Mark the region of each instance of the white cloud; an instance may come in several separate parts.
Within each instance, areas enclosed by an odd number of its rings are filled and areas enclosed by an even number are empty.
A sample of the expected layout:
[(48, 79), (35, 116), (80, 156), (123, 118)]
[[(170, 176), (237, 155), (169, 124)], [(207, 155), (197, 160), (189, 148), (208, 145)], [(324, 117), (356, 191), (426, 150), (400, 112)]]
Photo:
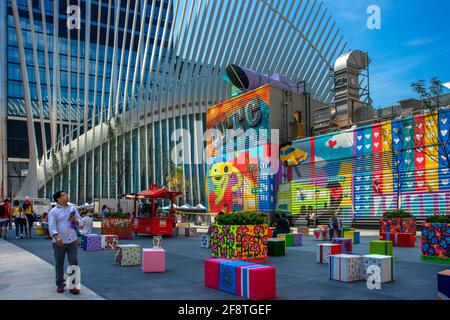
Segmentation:
[(315, 163), (316, 170), (319, 170), (325, 167), (326, 167), (327, 163), (325, 159), (321, 157), (317, 156), (316, 155), (314, 161), (315, 159), (314, 165)]
[(325, 142), (325, 146), (330, 147), (332, 147), (332, 149), (344, 148), (348, 148), (353, 146), (354, 144), (353, 133), (351, 132), (344, 132), (333, 136)]
[(412, 39), (403, 43), (404, 46), (414, 46), (412, 47), (418, 46), (422, 46), (431, 44), (435, 42), (436, 40), (437, 39), (427, 38), (415, 38), (413, 39)]

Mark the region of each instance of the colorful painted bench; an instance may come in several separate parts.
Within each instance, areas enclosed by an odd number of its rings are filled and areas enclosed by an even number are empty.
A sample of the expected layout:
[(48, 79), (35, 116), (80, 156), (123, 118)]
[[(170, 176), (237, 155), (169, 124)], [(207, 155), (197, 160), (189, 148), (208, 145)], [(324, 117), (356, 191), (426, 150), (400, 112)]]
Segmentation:
[(360, 244), (360, 232), (358, 231), (353, 230), (351, 231), (343, 231), (343, 236), (344, 238), (348, 238), (352, 239), (352, 244)]
[(284, 239), (286, 242), (286, 247), (301, 246), (302, 244), (302, 234), (298, 234), (290, 233), (288, 234), (278, 234), (277, 237), (278, 238)]
[(445, 270), (443, 271), (442, 271), (437, 274), (438, 290), (438, 300), (450, 300), (450, 270)]
[(286, 254), (286, 243), (284, 239), (280, 238), (269, 238), (267, 242), (268, 254), (268, 256), (285, 256)]
[(331, 255), (340, 254), (342, 253), (342, 245), (340, 244), (325, 243), (323, 244), (317, 244), (317, 262), (320, 263), (325, 263), (325, 264), (329, 263), (329, 258)]
[(204, 282), (206, 286), (226, 292), (252, 300), (272, 299), (276, 297), (276, 269), (271, 266), (267, 266), (241, 261), (234, 261), (223, 259), (209, 259), (204, 261)]
[(413, 247), (415, 246), (416, 238), (414, 234), (412, 233), (404, 233), (390, 232), (382, 233), (381, 240), (389, 240), (393, 242), (393, 246), (404, 247)]
[(202, 235), (201, 238), (201, 247), (204, 248), (211, 248), (211, 236), (209, 235)]
[(370, 254), (375, 254), (393, 256), (393, 250), (392, 241), (374, 240), (370, 241), (369, 245), (370, 249), (369, 249)]
[(140, 245), (132, 244), (126, 244), (124, 245), (118, 245), (117, 250), (115, 256), (115, 263), (121, 266), (136, 266), (141, 265), (141, 247)]
[(85, 236), (84, 241), (82, 245), (83, 250), (90, 252), (98, 251), (102, 251), (101, 244), (102, 239), (100, 235), (94, 234), (88, 234), (86, 235)]
[(329, 258), (329, 279), (346, 282), (358, 281), (362, 279), (362, 275), (363, 263), (362, 257), (358, 255), (342, 254), (335, 255), (331, 255)]
[(345, 254), (352, 254), (352, 239), (350, 238), (333, 238), (331, 241), (331, 243), (337, 244), (341, 244), (342, 248), (342, 253)]
[(392, 256), (375, 254), (363, 255), (363, 274), (365, 279), (368, 279), (373, 272), (374, 271), (369, 270), (370, 266), (376, 266), (381, 270), (380, 278), (380, 282), (382, 283), (394, 281), (395, 277), (394, 262), (394, 257)]
[(142, 262), (141, 266), (142, 272), (165, 272), (165, 250), (161, 248), (144, 248), (142, 251)]
[(115, 250), (117, 249), (118, 241), (118, 236), (116, 235), (101, 235), (101, 248), (104, 250)]

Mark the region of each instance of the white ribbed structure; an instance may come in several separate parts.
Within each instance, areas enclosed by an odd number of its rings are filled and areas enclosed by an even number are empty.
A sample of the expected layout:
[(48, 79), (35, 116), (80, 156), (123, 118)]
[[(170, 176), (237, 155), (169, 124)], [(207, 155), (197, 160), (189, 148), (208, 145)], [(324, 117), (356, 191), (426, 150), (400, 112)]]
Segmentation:
[[(10, 0), (7, 5), (12, 8), (19, 38), (24, 33), (32, 39), (33, 63), (21, 52), (21, 68), (24, 75), (32, 73), (37, 86), (37, 96), (25, 95), (23, 100), (10, 98), (8, 106), (10, 116), (27, 116), (28, 126), (32, 132), (32, 121), (41, 123), (41, 131), (36, 133), (43, 141), (47, 140), (44, 124), (50, 122), (51, 148), (58, 150), (71, 148), (75, 154), (68, 175), (62, 179), (53, 179), (46, 173), (52, 162), (50, 151), (43, 142), (42, 158), (32, 159), (34, 152), (30, 150), (29, 174), (22, 186), (20, 196), (37, 196), (38, 191), (29, 188), (34, 180), (42, 193), (48, 196), (55, 190), (64, 189), (68, 191), (73, 202), (79, 203), (101, 197), (114, 197), (119, 192), (136, 192), (150, 187), (151, 182), (164, 186), (170, 164), (169, 155), (175, 144), (169, 139), (174, 128), (187, 129), (192, 135), (192, 151), (185, 154), (188, 158), (197, 153), (203, 135), (206, 110), (208, 106), (218, 103), (231, 97), (231, 85), (222, 78), (226, 67), (232, 63), (263, 73), (279, 72), (294, 84), (305, 79), (315, 99), (328, 103), (332, 100), (329, 77), (335, 60), (347, 48), (331, 16), (321, 1), (239, 0), (143, 0), (53, 1), (53, 8), (45, 7), (48, 1), (40, 0), (40, 9), (32, 6), (36, 1), (28, 0), (28, 9), (18, 5), (16, 0)], [(123, 185), (119, 186), (109, 166), (118, 156), (118, 150), (111, 148), (107, 138), (107, 120), (119, 118), (124, 125), (125, 135), (117, 139), (127, 163)], [(183, 172), (189, 184), (185, 200), (190, 203), (205, 203), (205, 165), (183, 165)], [(67, 5), (81, 5), (81, 29), (61, 34)], [(52, 15), (61, 19), (53, 19), (53, 24), (41, 24)], [(122, 37), (119, 26), (128, 30)], [(35, 40), (37, 32), (44, 45)], [(39, 21), (39, 32), (35, 27), (37, 16)], [(20, 21), (28, 21), (26, 28)], [(44, 61), (38, 58), (43, 53)], [(151, 16), (153, 23), (147, 23)]]

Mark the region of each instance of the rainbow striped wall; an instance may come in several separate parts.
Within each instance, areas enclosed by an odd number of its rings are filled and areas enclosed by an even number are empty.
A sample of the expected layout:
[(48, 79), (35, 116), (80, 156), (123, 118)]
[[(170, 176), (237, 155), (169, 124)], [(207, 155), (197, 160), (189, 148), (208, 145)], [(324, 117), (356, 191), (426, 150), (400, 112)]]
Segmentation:
[(313, 212), (333, 211), (343, 215), (361, 216), (380, 216), (386, 210), (396, 209), (398, 200), (399, 207), (408, 210), (414, 215), (431, 215), (435, 213), (450, 213), (450, 137), (450, 110), (446, 109), (433, 114), (429, 113), (353, 129), (294, 141), (293, 146), (309, 154), (308, 159), (295, 167), (283, 167), (282, 183), (278, 189), (276, 209), (294, 214)]

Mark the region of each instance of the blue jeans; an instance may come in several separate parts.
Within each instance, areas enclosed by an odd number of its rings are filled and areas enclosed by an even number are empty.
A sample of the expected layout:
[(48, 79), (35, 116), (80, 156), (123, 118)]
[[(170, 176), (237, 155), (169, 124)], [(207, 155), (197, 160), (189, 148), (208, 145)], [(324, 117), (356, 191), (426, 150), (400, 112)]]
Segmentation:
[(17, 238), (19, 235), (19, 228), (20, 230), (20, 234), (22, 235), (25, 228), (26, 231), (26, 219), (24, 218), (19, 218), (15, 217), (14, 220), (16, 235)]
[(273, 238), (276, 238), (278, 234), (287, 234), (290, 232), (286, 230), (281, 228), (277, 228), (275, 229), (274, 229), (272, 234)]
[(67, 255), (69, 261), (69, 265), (78, 265), (77, 251), (78, 249), (77, 240), (69, 244), (64, 244), (60, 247), (53, 243), (54, 256), (55, 260), (55, 274), (56, 286), (61, 286), (65, 283), (64, 276), (64, 268), (65, 256)]
[(335, 233), (337, 234), (337, 238), (340, 238), (341, 237), (341, 233), (342, 233), (340, 229), (335, 229), (337, 230), (331, 229), (329, 231), (330, 239), (333, 239), (334, 232)]

